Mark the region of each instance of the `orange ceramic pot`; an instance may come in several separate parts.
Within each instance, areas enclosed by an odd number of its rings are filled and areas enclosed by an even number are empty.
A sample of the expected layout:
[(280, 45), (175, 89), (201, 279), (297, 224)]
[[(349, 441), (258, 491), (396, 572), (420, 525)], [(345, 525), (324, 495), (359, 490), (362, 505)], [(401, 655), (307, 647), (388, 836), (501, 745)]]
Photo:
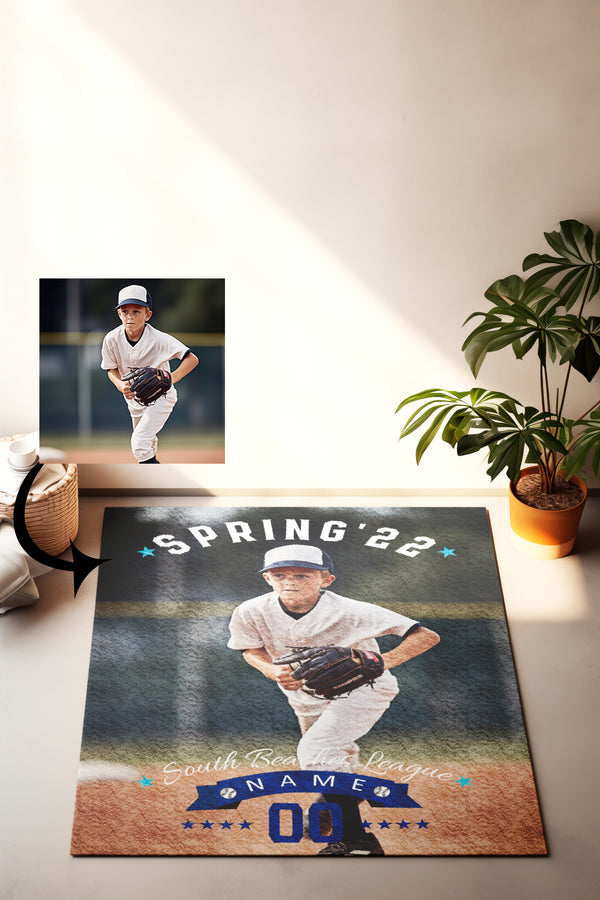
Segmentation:
[[(562, 510), (543, 510), (528, 506), (518, 499), (515, 492), (515, 483), (510, 482), (509, 497), (510, 522), (513, 535), (513, 542), (523, 553), (537, 558), (550, 559), (559, 558), (567, 555), (573, 547), (587, 495), (587, 487), (580, 478), (574, 476), (570, 479), (583, 490), (583, 498), (577, 506)], [(537, 474), (538, 466), (522, 469), (521, 475)]]

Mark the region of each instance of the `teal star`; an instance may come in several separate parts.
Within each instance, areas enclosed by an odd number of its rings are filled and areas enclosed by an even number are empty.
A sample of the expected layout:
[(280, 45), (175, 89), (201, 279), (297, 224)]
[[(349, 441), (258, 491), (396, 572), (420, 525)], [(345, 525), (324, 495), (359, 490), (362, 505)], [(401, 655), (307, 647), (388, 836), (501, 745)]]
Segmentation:
[(468, 778), (462, 777), (458, 779), (456, 783), (458, 783), (463, 787), (467, 785), (470, 785), (470, 777)]
[(456, 549), (448, 549), (448, 548), (444, 546), (443, 550), (436, 551), (439, 553), (443, 554), (444, 558), (446, 558), (449, 556), (454, 556), (456, 551), (454, 550)]
[(136, 551), (141, 554), (143, 558), (147, 557), (148, 556), (154, 556), (155, 549), (150, 549), (145, 546), (144, 546), (143, 550)]
[(182, 823), (184, 830), (189, 829), (187, 830), (192, 830), (195, 823), (193, 823), (189, 820), (184, 823)]
[(142, 785), (142, 787), (148, 786), (152, 786), (153, 782), (153, 779), (149, 779), (144, 776), (142, 779), (137, 782), (138, 783)]

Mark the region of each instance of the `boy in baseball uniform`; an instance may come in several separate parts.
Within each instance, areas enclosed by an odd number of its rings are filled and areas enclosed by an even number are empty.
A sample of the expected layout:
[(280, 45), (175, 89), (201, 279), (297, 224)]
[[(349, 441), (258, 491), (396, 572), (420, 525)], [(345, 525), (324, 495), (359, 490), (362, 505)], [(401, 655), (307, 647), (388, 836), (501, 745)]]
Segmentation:
[[(107, 334), (103, 340), (101, 367), (107, 371), (109, 379), (124, 396), (131, 416), (133, 429), (130, 448), (139, 464), (157, 464), (157, 434), (163, 428), (177, 401), (177, 393), (173, 385), (189, 373), (198, 363), (198, 358), (185, 345), (175, 338), (152, 327), (149, 323), (152, 313), (151, 299), (146, 289), (140, 285), (128, 285), (119, 291), (116, 309), (122, 324)], [(131, 368), (148, 366), (170, 371), (169, 360), (180, 359), (180, 364), (171, 375), (171, 386), (167, 393), (149, 406), (145, 406), (136, 401), (128, 382), (122, 380)]]
[[(356, 772), (359, 760), (358, 739), (368, 733), (399, 692), (398, 683), (390, 670), (429, 649), (439, 642), (439, 635), (414, 620), (371, 603), (353, 600), (328, 590), (335, 579), (331, 557), (318, 547), (306, 545), (286, 545), (266, 551), (261, 572), (272, 591), (244, 602), (234, 610), (230, 623), (229, 647), (243, 652), (244, 659), (269, 679), (276, 682), (287, 698), (297, 717), (302, 735), (297, 748), (297, 757), (301, 769), (329, 769), (344, 772)], [(313, 647), (325, 645), (350, 646), (379, 654), (376, 638), (385, 634), (398, 635), (402, 643), (382, 655), (384, 673), (370, 685), (365, 685), (344, 696), (329, 700), (302, 691), (303, 683), (293, 678), (291, 666), (274, 664), (273, 660), (289, 652), (290, 647)], [(374, 834), (364, 832), (356, 798), (324, 793), (325, 802), (338, 804), (342, 810), (343, 840), (325, 844), (319, 855), (385, 855)]]

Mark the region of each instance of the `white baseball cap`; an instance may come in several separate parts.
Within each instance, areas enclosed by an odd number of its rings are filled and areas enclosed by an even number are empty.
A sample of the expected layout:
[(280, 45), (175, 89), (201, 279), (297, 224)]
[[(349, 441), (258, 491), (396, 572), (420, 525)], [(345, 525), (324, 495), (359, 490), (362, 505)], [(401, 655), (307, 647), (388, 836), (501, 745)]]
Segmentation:
[(262, 573), (274, 568), (287, 567), (295, 567), (315, 569), (326, 571), (333, 573), (333, 564), (329, 555), (317, 547), (306, 545), (286, 545), (268, 550), (265, 554), (263, 568), (258, 571)]
[(120, 290), (118, 296), (118, 303), (116, 309), (119, 309), (121, 306), (130, 304), (142, 306), (152, 310), (152, 305), (150, 295), (144, 286), (132, 284), (125, 287)]

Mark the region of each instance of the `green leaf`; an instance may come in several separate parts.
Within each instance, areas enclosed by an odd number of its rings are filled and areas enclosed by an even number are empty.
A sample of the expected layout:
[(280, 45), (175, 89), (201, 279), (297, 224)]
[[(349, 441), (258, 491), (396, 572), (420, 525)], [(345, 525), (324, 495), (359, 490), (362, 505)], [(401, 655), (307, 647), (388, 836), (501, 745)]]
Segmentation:
[(398, 406), (396, 410), (396, 414), (401, 409), (410, 403), (423, 399), (439, 399), (448, 400), (449, 398), (460, 399), (468, 395), (469, 391), (459, 392), (450, 392), (443, 389), (428, 389), (412, 395), (404, 399)]
[(573, 474), (581, 474), (585, 467), (588, 456), (592, 453), (592, 470), (596, 476), (600, 476), (600, 422), (590, 419), (585, 422), (586, 429), (576, 437), (567, 457), (563, 461), (561, 467), (566, 477), (570, 478)]
[(437, 411), (442, 407), (436, 403), (436, 404), (419, 407), (408, 419), (401, 433), (400, 437), (406, 437), (415, 431)]
[(523, 261), (523, 270), (539, 269), (526, 280), (534, 286), (541, 286), (560, 276), (556, 289), (563, 299), (568, 310), (577, 302), (586, 303), (600, 290), (600, 239), (599, 234), (594, 235), (592, 228), (573, 219), (560, 221), (560, 231), (545, 233), (545, 239), (558, 256), (535, 253), (529, 254)]
[(565, 255), (573, 255), (576, 259), (580, 259), (584, 261), (590, 261), (590, 254), (593, 244), (593, 233), (590, 227), (573, 219), (560, 221), (560, 232), (566, 251)]
[(472, 333), (465, 341), (462, 348), (467, 362), (475, 378), (477, 377), (487, 354), (511, 345), (515, 340), (515, 330), (501, 326), (494, 331), (484, 328)]
[(541, 446), (563, 455), (568, 452), (566, 447), (548, 431), (540, 429), (523, 430), (524, 437), (528, 445), (535, 441), (535, 447)]
[(416, 452), (416, 458), (417, 464), (420, 462), (423, 455), (426, 450), (431, 444), (448, 414), (448, 410), (444, 409), (434, 418), (433, 422), (423, 435), (417, 445)]
[(544, 285), (562, 271), (567, 269), (567, 266), (557, 265), (558, 266), (544, 268), (528, 276), (527, 280), (532, 288), (537, 288)]
[(442, 440), (454, 447), (461, 438), (469, 432), (473, 417), (472, 413), (464, 413), (460, 411), (451, 416), (446, 425), (442, 434)]
[(487, 431), (479, 434), (469, 434), (460, 439), (457, 445), (457, 452), (459, 456), (472, 454), (480, 450), (484, 449), (491, 444), (501, 439), (501, 434), (491, 431)]
[[(410, 416), (400, 436), (405, 436), (421, 427), (425, 429), (417, 445), (416, 452), (417, 464), (441, 430), (441, 439), (455, 448), (459, 457), (483, 450), (488, 452), (488, 473), (493, 479), (505, 469), (510, 478), (515, 479), (526, 455), (541, 463), (542, 447), (555, 456), (561, 457), (567, 454), (566, 444), (572, 423), (530, 406), (523, 407), (517, 400), (501, 392), (475, 387), (466, 393), (431, 389), (412, 395), (399, 405), (398, 410), (411, 401), (422, 403)], [(600, 430), (600, 412), (594, 420), (595, 427)]]
[(418, 463), (444, 423), (446, 424), (441, 438), (453, 446), (469, 431), (476, 421), (479, 427), (491, 428), (498, 415), (498, 410), (505, 404), (514, 406), (515, 401), (506, 394), (475, 387), (469, 391), (454, 392), (437, 389), (429, 389), (407, 397), (398, 405), (397, 412), (413, 401), (419, 403), (425, 400), (408, 418), (400, 435), (400, 440), (423, 426), (427, 426), (417, 446), (416, 457)]
[(598, 342), (592, 335), (587, 335), (582, 338), (576, 347), (573, 359), (573, 367), (585, 377), (588, 382), (591, 382), (600, 368), (600, 350), (598, 346)]
[(508, 476), (512, 481), (516, 481), (521, 470), (525, 447), (524, 441), (521, 435), (511, 435), (504, 440), (498, 443), (490, 449), (489, 458), (490, 466), (487, 471), (488, 474), (492, 480), (500, 475), (505, 468)]
[(500, 305), (507, 305), (521, 298), (524, 290), (524, 281), (521, 276), (514, 274), (507, 277), (497, 280), (486, 290), (484, 294), (486, 298)]
[(532, 253), (527, 256), (523, 261), (522, 266), (524, 271), (546, 264), (548, 265), (547, 271), (555, 272), (556, 268), (564, 268), (568, 267), (568, 264), (564, 263), (560, 257), (557, 257), (546, 254)]
[(557, 285), (557, 290), (563, 298), (566, 310), (570, 310), (577, 302), (584, 290), (587, 282), (589, 273), (586, 268), (578, 268), (572, 270), (565, 275)]
[(527, 354), (535, 345), (538, 339), (537, 333), (532, 333), (523, 343), (521, 347), (521, 358)]

